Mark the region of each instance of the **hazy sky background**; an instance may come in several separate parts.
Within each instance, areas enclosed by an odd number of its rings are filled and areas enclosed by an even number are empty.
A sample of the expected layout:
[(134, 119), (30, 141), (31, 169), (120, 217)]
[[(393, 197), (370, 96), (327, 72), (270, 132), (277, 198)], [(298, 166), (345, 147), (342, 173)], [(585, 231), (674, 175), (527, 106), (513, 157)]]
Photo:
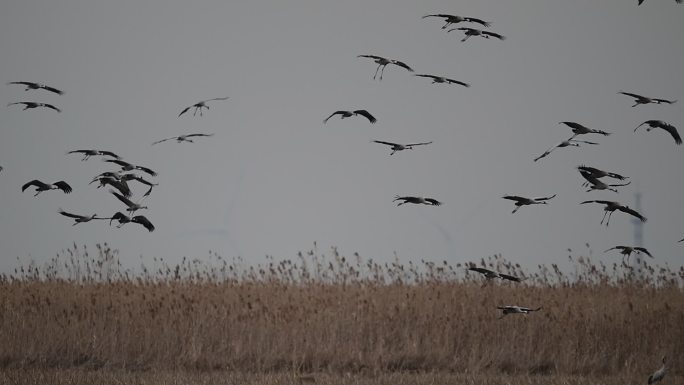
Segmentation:
[[(356, 253), (382, 261), (424, 259), (457, 263), (498, 253), (525, 265), (564, 262), (568, 248), (584, 251), (588, 241), (599, 259), (609, 262), (620, 261), (619, 253), (600, 253), (611, 246), (632, 243), (632, 217), (616, 212), (608, 229), (600, 225), (602, 206), (577, 204), (586, 199), (608, 199), (634, 205), (634, 191), (643, 192), (644, 242), (660, 264), (682, 265), (684, 229), (683, 178), (684, 150), (663, 130), (631, 132), (643, 120), (660, 119), (678, 126), (684, 136), (684, 8), (671, 0), (649, 0), (637, 7), (636, 0), (300, 1), (49, 1), (4, 1), (0, 7), (0, 81), (37, 81), (65, 90), (63, 97), (41, 90), (25, 92), (21, 86), (0, 84), (0, 166), (0, 272), (16, 267), (16, 257), (45, 261), (74, 243), (91, 247), (103, 241), (120, 250), (125, 264), (160, 256), (173, 263), (185, 256), (205, 259), (211, 249), (224, 257), (241, 256), (251, 263), (264, 257), (289, 258), (317, 243), (320, 251), (336, 245), (344, 255)], [(100, 172), (116, 169), (96, 157), (81, 163), (79, 155), (65, 155), (68, 150), (91, 148), (114, 151), (128, 161), (158, 170), (157, 183), (144, 213), (158, 228), (153, 234), (133, 223), (118, 229), (101, 220), (75, 226), (57, 210), (108, 216), (125, 207), (110, 194), (87, 183)], [(462, 33), (444, 33), (441, 19), (420, 19), (428, 13), (448, 13), (491, 20), (491, 30), (507, 36), (505, 41), (474, 37), (461, 44)], [(576, 165), (585, 164), (630, 176), (633, 184), (619, 192), (585, 192)], [(608, 137), (587, 136), (581, 139), (600, 141), (600, 146), (560, 149), (536, 163), (531, 160), (572, 133), (557, 122), (568, 120), (614, 133)], [(372, 79), (376, 64), (358, 54), (373, 54), (402, 60), (420, 73), (443, 75), (471, 83), (472, 88), (435, 84), (393, 66), (387, 67), (382, 83)], [(20, 193), (21, 185), (33, 179), (70, 182), (75, 192)], [(513, 203), (500, 198), (505, 194), (538, 196), (559, 194), (548, 206), (529, 206), (512, 215)], [(425, 195), (445, 202), (442, 207), (398, 206), (391, 200), (396, 195)], [(630, 108), (633, 99), (616, 93), (620, 90), (681, 101), (673, 105), (650, 105)], [(379, 119), (375, 126), (360, 118), (322, 120), (335, 110), (366, 108)], [(177, 116), (181, 109), (200, 100), (230, 95), (229, 101), (211, 103), (203, 117)], [(394, 154), (371, 139), (399, 142), (434, 141), (432, 145)], [(192, 143), (167, 142), (151, 147), (153, 141), (190, 132), (217, 133)], [(55, 103), (63, 113), (42, 109), (22, 111), (20, 106), (5, 107), (6, 103), (29, 100)], [(136, 199), (147, 189), (133, 183)]]

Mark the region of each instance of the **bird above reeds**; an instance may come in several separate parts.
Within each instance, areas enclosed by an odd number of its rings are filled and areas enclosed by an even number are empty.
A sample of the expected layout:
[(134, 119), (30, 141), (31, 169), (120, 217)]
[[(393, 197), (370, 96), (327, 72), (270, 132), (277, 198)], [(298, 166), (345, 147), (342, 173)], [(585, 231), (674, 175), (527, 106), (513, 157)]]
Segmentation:
[(540, 311), (542, 308), (541, 306), (537, 308), (531, 308), (519, 306), (497, 306), (497, 309), (502, 310), (502, 314), (499, 319), (505, 318), (504, 317), (509, 314), (524, 314), (526, 315), (532, 312)]
[(603, 252), (605, 253), (612, 250), (619, 250), (623, 257), (623, 262), (626, 260), (628, 263), (630, 255), (634, 253), (639, 254), (644, 254), (652, 258), (653, 258), (652, 254), (644, 247), (634, 246), (629, 246), (619, 245), (608, 249)]
[(74, 224), (73, 222), (72, 226), (81, 223), (83, 223), (88, 222), (92, 220), (98, 220), (109, 219), (107, 218), (103, 218), (97, 217), (97, 213), (90, 216), (86, 216), (70, 213), (65, 211), (60, 208), (58, 212), (62, 215), (74, 219)]
[[(602, 221), (599, 223), (603, 224), (605, 220), (605, 225), (608, 226), (610, 219), (614, 211), (621, 211), (637, 218), (643, 222), (647, 222), (647, 218), (642, 215), (635, 210), (627, 206), (614, 201), (600, 200), (588, 200), (580, 203), (580, 204), (595, 203), (604, 204), (604, 215)], [(606, 220), (607, 215), (607, 222)]]
[(485, 268), (475, 267), (469, 267), (468, 270), (477, 272), (481, 274), (488, 280), (490, 280), (498, 278), (503, 280), (507, 280), (515, 282), (520, 282), (525, 279), (521, 278), (501, 273), (491, 270)]
[(145, 216), (141, 215), (133, 216), (134, 217), (129, 217), (124, 214), (120, 212), (116, 212), (110, 219), (110, 225), (115, 220), (119, 222), (118, 228), (122, 227), (125, 223), (135, 223), (139, 224), (143, 226), (150, 232), (154, 231), (155, 227)]

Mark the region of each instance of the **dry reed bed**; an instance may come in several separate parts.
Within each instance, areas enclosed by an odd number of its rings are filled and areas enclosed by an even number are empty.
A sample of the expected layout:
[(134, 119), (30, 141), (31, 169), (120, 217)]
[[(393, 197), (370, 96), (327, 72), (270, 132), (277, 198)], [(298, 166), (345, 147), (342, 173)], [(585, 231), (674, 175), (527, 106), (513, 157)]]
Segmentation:
[[(680, 273), (659, 269), (645, 270), (644, 277), (625, 276), (580, 260), (572, 282), (554, 269), (541, 268), (522, 284), (494, 283), (483, 286), (481, 277), (464, 275), (464, 267), (424, 262), (421, 266), (393, 264), (379, 265), (357, 258), (353, 264), (334, 252), (329, 258), (311, 252), (298, 263), (287, 261), (247, 269), (225, 263), (219, 267), (201, 267), (189, 261), (171, 269), (159, 261), (156, 271), (137, 274), (119, 270), (115, 252), (104, 247), (93, 259), (85, 253), (72, 253), (70, 262), (59, 256), (51, 266), (28, 267), (0, 280), (0, 364), (7, 368), (94, 368), (224, 370), (247, 372), (300, 372), (363, 373), (421, 371), (461, 373), (553, 374), (557, 376), (642, 376), (659, 367), (661, 355), (669, 355), (676, 376), (684, 347), (684, 301)], [(498, 320), (497, 304), (543, 305), (543, 311), (527, 316), (512, 315)], [(497, 257), (484, 262), (508, 272), (522, 274), (519, 268)]]

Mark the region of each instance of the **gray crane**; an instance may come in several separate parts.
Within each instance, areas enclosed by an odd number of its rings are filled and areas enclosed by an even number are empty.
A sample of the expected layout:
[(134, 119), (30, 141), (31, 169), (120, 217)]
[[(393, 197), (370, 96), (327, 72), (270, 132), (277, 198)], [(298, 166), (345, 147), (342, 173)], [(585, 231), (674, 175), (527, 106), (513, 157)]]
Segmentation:
[(585, 171), (580, 170), (581, 176), (585, 178), (586, 182), (582, 185), (589, 188), (587, 192), (594, 190), (609, 190), (617, 193), (619, 191), (612, 187), (620, 187), (629, 185), (631, 182), (620, 184), (607, 184), (598, 179), (593, 173)]
[(554, 150), (557, 148), (571, 147), (579, 147), (583, 144), (599, 145), (595, 142), (573, 139), (574, 136), (561, 142), (553, 146), (548, 149), (543, 153), (534, 159), (534, 163), (535, 162), (547, 156)]
[(542, 308), (541, 306), (537, 308), (531, 308), (519, 306), (497, 306), (497, 309), (502, 310), (502, 315), (499, 319), (505, 318), (504, 317), (509, 314), (524, 314), (526, 315), (532, 312), (540, 311)]
[(453, 84), (457, 84), (466, 87), (470, 87), (470, 84), (460, 81), (453, 79), (448, 78), (441, 76), (432, 75), (426, 74), (415, 74), (414, 76), (420, 77), (431, 78), (432, 80), (432, 84), (439, 83)]
[(519, 210), (523, 206), (527, 205), (544, 204), (548, 204), (548, 201), (554, 198), (557, 195), (556, 194), (546, 197), (542, 197), (530, 198), (512, 195), (506, 195), (501, 198), (505, 199), (515, 201), (515, 207), (512, 213), (514, 213)]
[(658, 104), (662, 104), (664, 103), (669, 104), (673, 104), (677, 102), (677, 100), (669, 100), (657, 98), (652, 98), (632, 93), (625, 92), (623, 91), (619, 91), (618, 94), (622, 94), (631, 97), (635, 99), (635, 104), (630, 107), (635, 107), (641, 104), (651, 104), (649, 103)]
[(73, 150), (68, 152), (67, 154), (71, 154), (78, 153), (83, 154), (83, 158), (80, 160), (84, 161), (88, 160), (90, 157), (95, 156), (106, 156), (111, 157), (115, 159), (121, 159), (121, 157), (114, 153), (110, 151), (96, 150), (92, 149), (89, 149), (85, 150)]
[(52, 104), (44, 103), (29, 101), (21, 101), (23, 102), (18, 102), (10, 103), (7, 105), (8, 107), (14, 105), (23, 104), (24, 106), (23, 110), (32, 109), (40, 107), (48, 108), (57, 111), (58, 113), (62, 111), (61, 110), (53, 105)]
[(576, 168), (581, 172), (591, 174), (595, 178), (599, 178), (608, 177), (620, 180), (624, 180), (629, 178), (613, 172), (609, 172), (585, 165), (581, 165)]
[(381, 81), (383, 77), (384, 70), (387, 65), (392, 64), (404, 68), (410, 72), (415, 72), (412, 68), (403, 62), (399, 61), (400, 60), (389, 59), (382, 57), (374, 55), (359, 55), (356, 57), (372, 58), (378, 66), (376, 69), (373, 79), (376, 79), (379, 70), (382, 68), (380, 72), (380, 76), (379, 80)]
[(397, 195), (393, 201), (403, 201), (397, 204), (397, 207), (407, 203), (418, 204), (422, 204), (435, 206), (439, 206), (443, 204), (443, 203), (433, 198), (429, 198), (414, 196), (404, 196), (402, 197)]
[(112, 190), (109, 190), (110, 193), (114, 195), (114, 196), (128, 207), (127, 209), (131, 214), (135, 212), (136, 211), (143, 209), (148, 209), (148, 207), (144, 206), (139, 203), (135, 203), (130, 200), (124, 196)]
[(662, 361), (663, 365), (655, 372), (649, 376), (648, 380), (648, 384), (650, 385), (656, 382), (658, 382), (662, 380), (665, 376), (669, 368), (668, 368), (666, 360), (666, 356), (663, 356)]
[(8, 85), (15, 84), (22, 85), (26, 86), (26, 87), (25, 91), (33, 90), (42, 89), (55, 93), (61, 96), (64, 92), (58, 89), (40, 83), (30, 82), (16, 81), (18, 82), (11, 82), (7, 83)]
[(457, 28), (448, 29), (447, 33), (457, 30), (464, 31), (466, 36), (460, 42), (464, 42), (471, 37), (476, 36), (480, 36), (489, 39), (491, 36), (500, 40), (505, 40), (506, 37), (497, 33), (492, 32), (488, 31), (465, 27), (461, 27)]
[(192, 134), (188, 134), (177, 136), (166, 138), (152, 143), (152, 146), (153, 145), (164, 142), (170, 140), (175, 140), (178, 142), (176, 143), (186, 142), (193, 143), (193, 140), (192, 140), (188, 138), (197, 137), (210, 137), (214, 135), (213, 133), (209, 134), (199, 133), (194, 133)]
[(140, 170), (152, 176), (157, 176), (156, 172), (148, 168), (141, 166), (135, 165), (119, 159), (105, 159), (102, 161), (116, 164), (121, 166), (121, 171), (125, 171)]
[(432, 143), (432, 141), (428, 142), (415, 143), (405, 144), (401, 144), (390, 142), (375, 140), (371, 141), (378, 144), (382, 144), (390, 146), (392, 151), (389, 155), (393, 155), (396, 152), (411, 149), (415, 146), (426, 145), (428, 145)]
[(639, 254), (644, 254), (652, 258), (654, 257), (652, 255), (645, 247), (617, 245), (604, 251), (604, 253), (613, 250), (619, 250), (623, 257), (623, 263), (625, 260), (629, 261), (629, 257), (634, 253)]
[(682, 140), (676, 128), (670, 124), (659, 120), (647, 120), (635, 128), (634, 133), (639, 128), (644, 125), (649, 125), (646, 129), (647, 132), (652, 130), (654, 128), (660, 128), (668, 132), (674, 139), (677, 145), (682, 145)]
[(614, 201), (600, 200), (588, 200), (580, 203), (580, 204), (595, 203), (604, 204), (604, 215), (602, 221), (599, 223), (603, 224), (607, 217), (606, 226), (608, 226), (611, 217), (614, 211), (621, 211), (637, 218), (643, 222), (647, 222), (647, 218), (642, 215), (635, 210), (627, 206)]
[(491, 23), (477, 18), (469, 17), (465, 17), (456, 15), (446, 14), (429, 14), (431, 15), (426, 15), (422, 17), (424, 19), (430, 17), (444, 18), (445, 24), (440, 28), (444, 29), (448, 28), (451, 24), (455, 24), (463, 22), (477, 23), (485, 27), (491, 26)]
[(324, 125), (332, 117), (336, 115), (340, 115), (340, 118), (343, 119), (354, 116), (360, 115), (368, 119), (371, 124), (376, 123), (377, 119), (366, 110), (361, 109), (361, 110), (348, 111), (346, 110), (341, 110), (333, 112), (332, 114), (323, 120)]
[(90, 216), (85, 216), (66, 212), (60, 208), (58, 212), (62, 215), (67, 217), (72, 218), (75, 220), (72, 226), (82, 223), (88, 222), (92, 220), (98, 220), (109, 219), (107, 218), (103, 218), (97, 217), (97, 213)]
[(35, 192), (34, 196), (38, 196), (41, 192), (46, 191), (59, 189), (65, 193), (68, 194), (72, 192), (71, 186), (64, 181), (60, 181), (49, 184), (43, 182), (38, 180), (33, 180), (26, 183), (22, 186), (22, 193), (29, 187), (34, 186), (35, 188)]
[(137, 223), (143, 226), (150, 232), (154, 231), (155, 227), (145, 216), (141, 215), (133, 216), (134, 217), (129, 217), (124, 214), (120, 212), (116, 212), (110, 219), (110, 226), (113, 220), (118, 220), (119, 224), (117, 228), (123, 227), (122, 226), (127, 223)]
[(609, 136), (611, 133), (600, 130), (589, 128), (578, 123), (574, 122), (567, 121), (563, 121), (558, 124), (563, 124), (571, 128), (573, 133), (574, 134), (572, 138), (579, 135), (588, 134), (592, 133), (599, 134), (605, 136)]
[(488, 280), (496, 279), (496, 278), (513, 281), (514, 282), (520, 282), (524, 280), (524, 279), (517, 277), (501, 273), (491, 270), (485, 268), (475, 267), (469, 267), (468, 270), (477, 272), (481, 274)]
[(229, 99), (229, 97), (220, 97), (218, 98), (214, 98), (201, 101), (198, 102), (192, 105), (185, 108), (179, 113), (178, 117), (179, 117), (189, 110), (189, 109), (194, 108), (193, 116), (195, 116), (199, 110), (200, 116), (202, 116), (202, 109), (204, 108), (209, 109), (209, 106), (206, 104), (211, 101), (220, 101)]

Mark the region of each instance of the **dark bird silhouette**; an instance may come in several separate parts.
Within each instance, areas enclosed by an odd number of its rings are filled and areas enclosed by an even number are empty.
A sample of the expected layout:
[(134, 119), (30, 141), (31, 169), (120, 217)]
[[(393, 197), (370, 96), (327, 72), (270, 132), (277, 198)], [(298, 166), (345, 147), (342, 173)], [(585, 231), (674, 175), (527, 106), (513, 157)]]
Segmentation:
[(541, 306), (535, 309), (526, 307), (516, 306), (499, 306), (496, 308), (502, 310), (502, 315), (498, 318), (500, 319), (504, 318), (506, 315), (511, 314), (528, 314), (531, 312), (535, 312), (541, 310), (542, 308)]
[(194, 104), (185, 108), (179, 113), (178, 117), (179, 117), (189, 110), (189, 109), (194, 108), (193, 116), (195, 116), (198, 111), (199, 111), (201, 117), (202, 115), (202, 109), (204, 108), (209, 109), (209, 107), (206, 103), (213, 101), (227, 100), (230, 97), (221, 97), (219, 98), (214, 98), (206, 100), (201, 101)]
[(74, 151), (70, 151), (66, 154), (69, 154), (80, 153), (84, 155), (82, 159), (80, 160), (84, 161), (88, 160), (91, 156), (107, 156), (111, 157), (115, 159), (121, 159), (121, 157), (114, 153), (109, 151), (95, 150), (72, 150)]
[(407, 196), (401, 197), (396, 195), (394, 201), (401, 200), (403, 202), (398, 203), (397, 206), (400, 206), (407, 203), (418, 204), (423, 204), (428, 205), (439, 206), (443, 204), (437, 200), (432, 198), (428, 198), (412, 196)]
[(600, 222), (602, 225), (607, 216), (606, 226), (608, 226), (610, 219), (612, 215), (616, 210), (624, 212), (637, 218), (643, 222), (647, 222), (647, 218), (642, 215), (628, 206), (622, 205), (618, 202), (602, 200), (590, 200), (579, 203), (581, 204), (594, 203), (604, 204), (604, 215), (602, 221)]
[(31, 82), (24, 82), (18, 81), (20, 82), (11, 82), (7, 83), (8, 85), (13, 84), (17, 84), (26, 86), (25, 92), (26, 91), (33, 90), (42, 89), (61, 95), (65, 92), (60, 90), (43, 84)]
[(154, 231), (155, 229), (154, 225), (144, 216), (140, 215), (135, 216), (131, 218), (127, 216), (120, 212), (116, 212), (110, 219), (110, 226), (113, 220), (118, 220), (119, 224), (117, 228), (123, 227), (122, 226), (127, 223), (136, 223), (140, 224), (146, 228), (150, 232)]
[(60, 208), (58, 212), (62, 215), (70, 218), (74, 218), (75, 220), (72, 226), (81, 223), (90, 222), (88, 221), (94, 220), (109, 219), (107, 218), (101, 218), (97, 217), (97, 213), (90, 216), (86, 216), (69, 213), (61, 209)]
[(608, 172), (593, 167), (582, 165), (576, 167), (581, 172), (590, 173), (594, 178), (599, 178), (608, 177), (620, 180), (628, 179), (629, 178), (616, 173)]
[(638, 128), (644, 125), (649, 125), (646, 129), (647, 132), (652, 130), (654, 128), (660, 128), (668, 132), (674, 139), (677, 145), (682, 145), (682, 140), (676, 128), (673, 126), (660, 120), (647, 120), (635, 128), (634, 132), (636, 132)]
[(516, 206), (512, 212), (513, 214), (517, 211), (523, 206), (527, 205), (544, 204), (548, 204), (548, 201), (554, 198), (556, 194), (546, 197), (529, 198), (518, 196), (506, 195), (501, 198), (514, 201)]
[(610, 135), (611, 133), (600, 130), (589, 128), (580, 124), (575, 122), (563, 121), (558, 124), (563, 124), (571, 128), (574, 134), (572, 138), (579, 135), (594, 133), (606, 136)]
[[(682, 4), (683, 0), (676, 0), (674, 1), (678, 4)], [(645, 0), (638, 0), (638, 5), (641, 5), (644, 1)], [(649, 383), (650, 385), (650, 382)]]
[(623, 263), (626, 259), (628, 262), (631, 255), (633, 253), (641, 254), (642, 253), (649, 256), (649, 257), (654, 258), (647, 249), (643, 247), (635, 247), (620, 245), (608, 249), (604, 251), (604, 253), (613, 250), (619, 250), (623, 257)]
[(407, 144), (401, 144), (383, 141), (375, 140), (372, 142), (391, 146), (392, 153), (391, 151), (390, 155), (393, 155), (396, 151), (401, 151), (409, 149), (413, 149), (414, 146), (427, 145), (432, 143), (432, 141), (428, 142), (415, 143)]
[(170, 140), (175, 140), (178, 142), (176, 143), (186, 142), (193, 143), (193, 140), (187, 138), (196, 137), (210, 137), (214, 135), (213, 133), (211, 134), (196, 133), (194, 134), (188, 134), (177, 136), (172, 137), (160, 140), (153, 143), (151, 144), (153, 145), (164, 142)]
[[(663, 365), (655, 372), (649, 376), (648, 380), (648, 384), (650, 385), (663, 379), (669, 369), (666, 362), (666, 358), (665, 355), (662, 359), (662, 361)], [(679, 4), (682, 1), (678, 1)]]
[(420, 77), (431, 78), (432, 80), (432, 84), (437, 83), (457, 84), (466, 87), (470, 87), (470, 84), (460, 81), (440, 76), (425, 74), (415, 74), (414, 76)]
[(424, 19), (430, 17), (444, 18), (445, 24), (440, 28), (445, 29), (452, 24), (455, 24), (463, 22), (467, 22), (476, 23), (486, 27), (492, 26), (490, 22), (483, 21), (483, 20), (471, 17), (464, 17), (455, 15), (445, 14), (432, 14), (430, 15), (426, 15), (422, 17)]
[(33, 195), (36, 196), (42, 192), (45, 191), (58, 189), (63, 191), (64, 193), (68, 194), (72, 192), (71, 186), (64, 181), (60, 181), (50, 184), (48, 184), (38, 180), (33, 180), (28, 182), (22, 186), (22, 193), (29, 187), (34, 186), (36, 193)]
[(447, 33), (457, 30), (464, 31), (466, 36), (460, 42), (464, 42), (471, 37), (476, 36), (480, 36), (488, 39), (492, 37), (498, 38), (500, 40), (505, 40), (506, 37), (497, 33), (472, 28), (465, 27), (461, 27), (457, 28), (448, 29)]
[(329, 116), (323, 120), (324, 125), (332, 117), (336, 115), (340, 115), (341, 119), (342, 119), (358, 115), (360, 115), (368, 119), (371, 124), (376, 123), (377, 119), (373, 116), (366, 110), (360, 110), (350, 111), (340, 110), (333, 113)]
[(122, 160), (116, 159), (105, 159), (104, 162), (114, 163), (122, 167), (121, 170), (124, 171), (140, 170), (152, 176), (157, 176), (156, 172), (150, 169), (145, 167), (132, 164)]
[(631, 107), (635, 107), (641, 104), (648, 104), (652, 103), (657, 104), (662, 104), (664, 103), (669, 104), (673, 104), (677, 102), (677, 100), (669, 100), (656, 98), (652, 98), (632, 93), (621, 91), (617, 93), (629, 96), (635, 99), (635, 104)]
[(469, 267), (468, 270), (477, 272), (483, 275), (487, 280), (496, 279), (496, 278), (508, 280), (516, 282), (520, 282), (524, 279), (517, 277), (501, 273), (484, 268), (476, 267)]
[(594, 145), (598, 145), (598, 143), (594, 142), (579, 140), (574, 139), (570, 138), (555, 145), (548, 149), (543, 153), (539, 156), (534, 159), (535, 162), (547, 156), (554, 150), (557, 148), (570, 147), (570, 146), (579, 147), (581, 143)]
[[(109, 185), (117, 189), (120, 193), (126, 197), (131, 197), (132, 193), (126, 181), (121, 179), (122, 178), (118, 175), (115, 176), (110, 175), (106, 176), (98, 176), (93, 179), (89, 184), (91, 184), (97, 181), (100, 184), (96, 187), (99, 188)], [(113, 172), (108, 174), (114, 174)]]
[(374, 55), (359, 55), (356, 57), (362, 57), (369, 58), (373, 59), (378, 66), (376, 69), (373, 79), (376, 79), (379, 70), (382, 68), (380, 72), (380, 76), (379, 80), (382, 80), (385, 68), (388, 64), (392, 64), (404, 68), (410, 72), (414, 72), (414, 70), (406, 64), (400, 61), (392, 59), (389, 59)]
[(6, 106), (10, 106), (19, 104), (23, 104), (24, 106), (23, 110), (31, 109), (41, 107), (48, 108), (54, 110), (58, 112), (61, 112), (61, 110), (53, 105), (45, 103), (34, 102), (30, 101), (21, 101), (23, 102), (18, 102), (10, 103)]
[(594, 190), (609, 190), (617, 193), (619, 191), (613, 187), (620, 187), (629, 185), (631, 182), (620, 184), (607, 184), (603, 182), (596, 177), (590, 172), (580, 170), (581, 176), (585, 178), (586, 182), (582, 185), (589, 188), (587, 192)]
[(117, 191), (110, 190), (111, 195), (112, 194), (119, 200), (127, 206), (127, 212), (128, 210), (131, 214), (138, 210), (144, 209), (148, 209), (148, 207), (146, 206), (142, 206), (141, 204), (133, 202), (124, 196), (116, 192)]

